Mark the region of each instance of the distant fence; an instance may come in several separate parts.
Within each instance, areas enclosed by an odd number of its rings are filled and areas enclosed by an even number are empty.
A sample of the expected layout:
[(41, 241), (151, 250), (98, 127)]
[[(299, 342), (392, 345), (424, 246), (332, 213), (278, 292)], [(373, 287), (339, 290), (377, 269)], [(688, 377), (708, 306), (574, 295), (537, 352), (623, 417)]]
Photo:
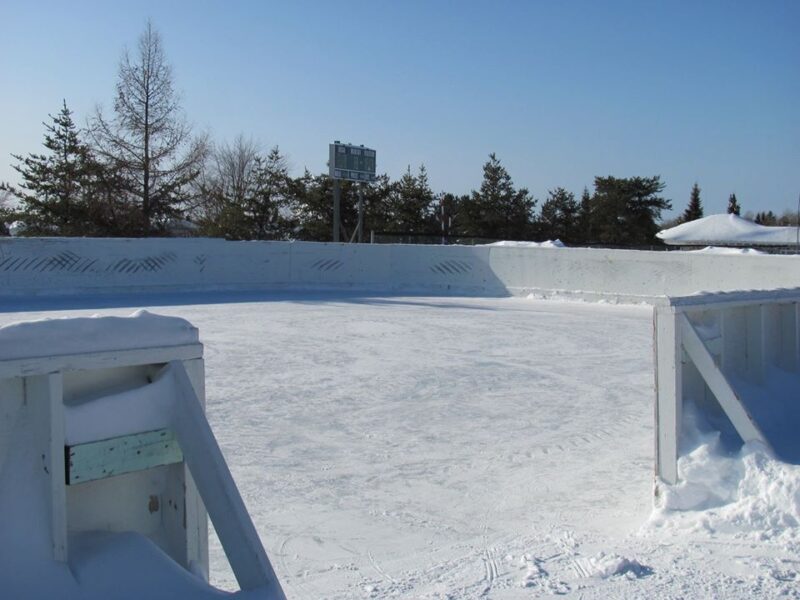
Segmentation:
[(236, 242), (198, 238), (102, 239), (80, 238), (0, 238), (0, 296), (235, 289), (346, 289), (392, 293), (499, 295), (557, 294), (647, 301), (656, 296), (693, 294), (697, 292), (794, 287), (800, 282), (800, 260), (793, 256), (726, 255), (575, 248), (314, 243), (310, 242)]

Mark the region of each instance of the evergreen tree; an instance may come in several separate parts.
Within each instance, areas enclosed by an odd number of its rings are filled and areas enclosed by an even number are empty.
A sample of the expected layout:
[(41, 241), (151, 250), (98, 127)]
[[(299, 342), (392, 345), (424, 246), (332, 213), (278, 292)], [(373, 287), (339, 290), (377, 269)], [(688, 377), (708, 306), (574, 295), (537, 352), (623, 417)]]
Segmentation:
[(792, 210), (786, 209), (778, 220), (777, 224), (781, 226), (797, 226), (800, 222), (800, 214), (797, 212)]
[(735, 193), (732, 193), (729, 198), (727, 209), (727, 214), (734, 214), (738, 216), (740, 215), (741, 208), (737, 200)]
[(695, 182), (692, 188), (689, 203), (681, 218), (681, 222), (687, 222), (699, 219), (703, 217), (703, 210), (700, 197), (700, 189), (697, 183)]
[(589, 190), (585, 187), (582, 194), (578, 209), (578, 235), (576, 236), (575, 243), (588, 243), (593, 241), (592, 236), (593, 231), (591, 225), (592, 199)]
[(525, 188), (515, 189), (512, 179), (493, 152), (483, 167), (484, 175), (480, 190), (472, 192), (469, 202), (464, 203), (462, 213), (462, 225), (468, 234), (487, 238), (517, 240), (524, 239), (529, 232), (533, 220), (532, 215), (536, 202)]
[(457, 196), (451, 193), (443, 193), (438, 195), (438, 206), (436, 212), (436, 225), (438, 232), (447, 240), (453, 237), (466, 234), (462, 226), (462, 217), (463, 207), (470, 202), (470, 196)]
[(8, 190), (0, 189), (0, 236), (8, 236), (9, 234), (8, 226), (14, 219), (14, 211), (12, 210), (11, 203), (12, 194)]
[(598, 242), (611, 245), (628, 246), (641, 246), (655, 243), (655, 235), (658, 230), (656, 222), (660, 217), (661, 211), (671, 208), (670, 202), (659, 195), (664, 188), (659, 176), (647, 177), (619, 178), (609, 177), (595, 177), (595, 192), (592, 201), (591, 226)]
[(549, 239), (558, 239), (563, 242), (574, 243), (578, 236), (578, 217), (579, 207), (573, 194), (563, 188), (559, 187), (550, 191), (547, 200), (543, 203), (539, 220), (541, 224), (541, 230), (540, 234)]
[(30, 153), (27, 157), (12, 155), (19, 163), (12, 167), (21, 175), (22, 181), (19, 188), (3, 183), (1, 188), (19, 200), (20, 205), (17, 217), (26, 223), (25, 235), (89, 235), (95, 233), (95, 228), (89, 220), (90, 205), (94, 197), (92, 189), (92, 179), (99, 167), (94, 161), (88, 148), (81, 140), (78, 130), (72, 118), (72, 113), (64, 102), (60, 111), (56, 116), (49, 115), (53, 123), (44, 123), (46, 131), (43, 144), (47, 152), (40, 154)]
[[(325, 173), (314, 176), (307, 169), (303, 175), (296, 180), (296, 198), (293, 204), (293, 212), (297, 222), (297, 237), (304, 240), (315, 241), (332, 241), (333, 207), (333, 190), (334, 180)], [(354, 183), (347, 181), (340, 181), (340, 240), (348, 241), (357, 224), (357, 190)], [(367, 189), (367, 206), (369, 207), (370, 193)]]
[(754, 220), (755, 223), (767, 226), (774, 226), (778, 224), (778, 218), (771, 210), (757, 213)]
[(389, 232), (409, 234), (429, 234), (433, 232), (434, 216), (434, 195), (429, 185), (426, 168), (421, 164), (417, 175), (412, 174), (410, 166), (400, 179), (393, 186), (382, 207), (385, 219), (385, 231)]
[(291, 206), (294, 202), (297, 187), (295, 181), (289, 176), (286, 162), (278, 147), (274, 147), (266, 157), (262, 156), (254, 143), (239, 136), (232, 145), (222, 145), (214, 152), (213, 163), (199, 187), (203, 200), (198, 216), (202, 234), (238, 240), (263, 239), (287, 239), (291, 237), (293, 227)]
[(253, 184), (252, 195), (247, 198), (245, 212), (252, 226), (254, 239), (287, 239), (291, 236), (292, 224), (290, 205), (294, 194), (293, 181), (289, 176), (286, 160), (280, 153), (276, 145), (264, 159), (257, 155), (253, 171)]
[[(385, 174), (380, 174), (370, 184), (363, 187), (364, 199), (364, 230), (367, 237), (370, 231), (379, 232), (393, 231), (391, 211), (387, 207), (391, 204), (396, 193), (396, 184)], [(357, 212), (354, 216), (357, 220)]]

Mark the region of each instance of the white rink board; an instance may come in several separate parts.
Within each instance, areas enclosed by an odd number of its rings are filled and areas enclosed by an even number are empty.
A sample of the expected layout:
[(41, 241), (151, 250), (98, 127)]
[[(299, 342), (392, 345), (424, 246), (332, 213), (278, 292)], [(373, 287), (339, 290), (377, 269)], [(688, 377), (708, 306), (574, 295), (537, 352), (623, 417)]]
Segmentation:
[(676, 252), (651, 252), (574, 248), (540, 248), (342, 244), (301, 242), (229, 242), (211, 239), (133, 239), (21, 238), (0, 240), (0, 296), (78, 294), (236, 289), (321, 289), (375, 291), (388, 293), (463, 294), (492, 297), (556, 291), (569, 295), (612, 297), (630, 300), (693, 294), (697, 292), (795, 287), (800, 279), (800, 259), (796, 256), (756, 255), (722, 255)]

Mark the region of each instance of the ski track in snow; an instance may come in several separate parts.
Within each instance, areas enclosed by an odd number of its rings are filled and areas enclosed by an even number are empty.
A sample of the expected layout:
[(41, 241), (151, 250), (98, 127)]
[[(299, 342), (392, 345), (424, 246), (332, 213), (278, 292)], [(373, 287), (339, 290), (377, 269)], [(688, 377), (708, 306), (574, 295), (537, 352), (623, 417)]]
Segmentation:
[[(800, 598), (799, 550), (768, 542), (697, 533), (678, 535), (642, 530), (652, 507), (653, 417), (652, 328), (649, 308), (516, 299), (302, 297), (290, 301), (285, 295), (268, 302), (148, 308), (153, 312), (184, 317), (198, 327), (205, 347), (208, 417), (287, 595), (291, 599), (333, 598), (514, 599), (556, 596), (568, 598)], [(218, 540), (211, 535), (212, 582), (226, 589), (237, 589)], [(0, 323), (51, 316), (131, 313), (131, 308), (0, 314)]]

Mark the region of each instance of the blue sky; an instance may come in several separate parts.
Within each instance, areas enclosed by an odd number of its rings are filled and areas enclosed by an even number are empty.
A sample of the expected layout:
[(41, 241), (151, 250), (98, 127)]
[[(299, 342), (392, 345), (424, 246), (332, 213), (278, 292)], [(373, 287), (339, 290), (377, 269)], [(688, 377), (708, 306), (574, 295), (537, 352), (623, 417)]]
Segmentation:
[(729, 194), (735, 191), (745, 211), (797, 209), (800, 179), (800, 2), (566, 1), (477, 2), (350, 0), (346, 2), (261, 1), (61, 2), (0, 2), (0, 180), (16, 180), (10, 153), (24, 154), (40, 149), (44, 119), (57, 112), (64, 97), (81, 125), (97, 103), (111, 108), (119, 58), (125, 46), (133, 48), (148, 17), (160, 31), (188, 119), (215, 140), (230, 140), (241, 132), (268, 148), (276, 144), (287, 154), (294, 172), (325, 170), (328, 143), (335, 139), (368, 145), (378, 150), (378, 169), (396, 178), (409, 166), (427, 165), (433, 190), (465, 193), (479, 186), (486, 155), (495, 151), (518, 185), (528, 187), (541, 204), (548, 190), (561, 185), (577, 195), (598, 176), (661, 175), (676, 213), (685, 209), (693, 182), (699, 182), (706, 214), (724, 211)]

